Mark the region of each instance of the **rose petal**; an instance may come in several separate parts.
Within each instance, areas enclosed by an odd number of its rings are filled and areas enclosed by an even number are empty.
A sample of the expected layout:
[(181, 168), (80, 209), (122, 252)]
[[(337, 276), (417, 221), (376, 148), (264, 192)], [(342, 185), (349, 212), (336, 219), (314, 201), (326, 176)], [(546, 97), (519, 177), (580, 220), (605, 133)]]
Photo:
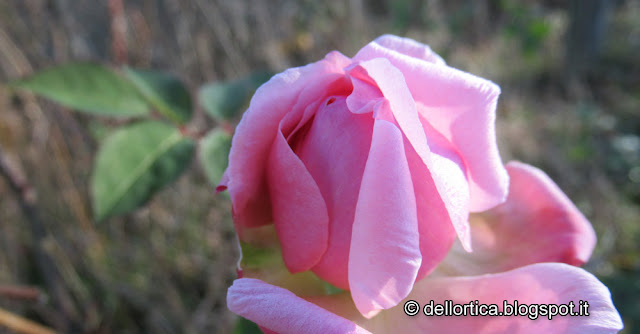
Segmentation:
[[(421, 160), (413, 150), (405, 148), (416, 196), (422, 258), (422, 263), (418, 276), (418, 280), (433, 271), (447, 255), (455, 239), (456, 231), (452, 222), (451, 215), (438, 191), (433, 179), (440, 179), (442, 184), (446, 184), (451, 194), (455, 194), (456, 196), (448, 196), (450, 200), (455, 198), (455, 202), (449, 204), (449, 208), (455, 208), (453, 214), (459, 215), (457, 221), (467, 223), (469, 194), (468, 185), (460, 159), (450, 148), (450, 144), (435, 131), (427, 131), (427, 137), (432, 151), (431, 168), (426, 168)], [(470, 246), (470, 236), (469, 229), (464, 229), (467, 224), (459, 224), (458, 228), (462, 231), (462, 237)]]
[[(431, 127), (425, 128), (422, 124), (410, 92), (406, 84), (402, 73), (383, 58), (379, 58), (362, 62), (346, 71), (351, 76), (355, 91), (347, 98), (347, 103), (352, 111), (365, 103), (359, 100), (374, 101), (384, 101), (375, 104), (374, 117), (396, 122), (410, 144), (406, 151), (413, 149), (421, 159), (426, 168), (418, 175), (412, 174), (414, 178), (422, 179), (428, 177), (425, 172), (430, 171), (435, 185), (447, 209), (450, 219), (465, 249), (471, 250), (468, 221), (469, 193), (469, 187), (466, 180), (465, 169), (453, 147)], [(432, 154), (427, 143), (427, 136), (439, 139), (440, 154)], [(379, 96), (376, 100), (373, 89), (364, 89), (366, 81), (380, 89)]]
[(327, 249), (320, 262), (311, 270), (323, 279), (342, 289), (349, 289), (348, 276), (348, 260), (355, 210), (364, 170), (371, 142), (374, 121), (370, 116), (354, 114), (346, 111), (345, 97), (329, 97), (316, 113), (312, 124), (300, 142), (296, 146), (296, 152), (316, 182), (325, 200), (329, 215), (329, 243)]
[(496, 213), (506, 222), (505, 215), (520, 212), (523, 220), (520, 224), (526, 224), (535, 230), (536, 235), (543, 235), (548, 242), (547, 250), (554, 247), (554, 252), (544, 252), (541, 246), (537, 243), (541, 252), (534, 260), (540, 262), (562, 262), (577, 266), (581, 265), (587, 262), (596, 245), (596, 235), (590, 223), (573, 203), (551, 179), (541, 170), (530, 165), (513, 161), (506, 165), (511, 181), (509, 198), (511, 199), (508, 204), (497, 208)]
[[(380, 58), (362, 62), (347, 71), (355, 80), (372, 81), (373, 87), (377, 87), (381, 93), (379, 100), (383, 97), (387, 101), (394, 120), (386, 119), (392, 122), (396, 122), (401, 130), (421, 158), (426, 162), (429, 157), (429, 148), (427, 144), (425, 133), (420, 124), (415, 104), (401, 72), (390, 64), (388, 60)], [(364, 96), (368, 100), (374, 100), (373, 90)], [(349, 105), (355, 94), (348, 97), (347, 102)], [(354, 93), (357, 91), (354, 86)]]
[(418, 112), (440, 133), (452, 143), (463, 159), (467, 169), (471, 197), (470, 210), (475, 212), (486, 210), (504, 201), (507, 192), (508, 178), (498, 152), (495, 133), (495, 112), (497, 100), (500, 90), (498, 86), (486, 80), (441, 64), (436, 64), (404, 54), (416, 46), (407, 45), (396, 39), (393, 49), (386, 47), (388, 41), (381, 44), (375, 41), (367, 45), (357, 53), (353, 60), (362, 62), (378, 58), (387, 58), (393, 66), (401, 71), (412, 96), (416, 100)]
[(256, 279), (243, 278), (235, 280), (233, 284), (228, 290), (227, 299), (227, 306), (233, 312), (254, 322), (267, 329), (281, 334), (318, 333), (336, 333), (365, 334), (370, 333), (348, 320), (343, 318), (297, 296), (287, 290), (268, 284)]
[(227, 171), (225, 170), (218, 185), (216, 187), (216, 194), (223, 191), (227, 190), (228, 181), (229, 181), (227, 173)]
[(510, 176), (509, 194), (506, 202), (485, 213), (475, 215), (472, 220), (472, 234), (474, 249), (472, 254), (466, 253), (455, 247), (439, 268), (437, 272), (449, 275), (473, 275), (505, 271), (526, 265), (541, 262), (561, 262), (577, 266), (584, 264), (589, 258), (595, 246), (596, 240), (595, 232), (588, 221), (568, 198), (546, 174), (537, 168), (518, 162), (511, 162), (506, 166)]
[(423, 280), (417, 283), (407, 300), (416, 300), (422, 307), (431, 301), (442, 304), (446, 299), (458, 304), (468, 304), (477, 300), (479, 304), (497, 304), (502, 312), (504, 300), (513, 305), (515, 299), (520, 304), (567, 304), (571, 302), (578, 306), (581, 300), (589, 302), (588, 316), (556, 316), (549, 320), (547, 316), (539, 315), (536, 321), (523, 316), (426, 316), (422, 313), (409, 317), (404, 313), (402, 304), (395, 308), (384, 312), (379, 319), (375, 318), (362, 326), (376, 333), (503, 333), (507, 334), (530, 333), (562, 333), (566, 334), (599, 333), (616, 333), (623, 328), (621, 319), (612, 302), (609, 290), (593, 275), (579, 268), (559, 263), (541, 263), (498, 274), (467, 277), (451, 277)]
[[(582, 269), (559, 263), (540, 263), (497, 274), (463, 277), (429, 278), (416, 283), (413, 290), (406, 300), (396, 307), (382, 312), (372, 319), (365, 319), (348, 300), (344, 294), (308, 298), (315, 304), (327, 310), (352, 321), (372, 332), (383, 334), (408, 333), (503, 333), (507, 334), (530, 333), (615, 333), (623, 328), (622, 321), (612, 302), (609, 290), (595, 277)], [(446, 300), (466, 305), (477, 300), (479, 304), (496, 304), (501, 312), (505, 300), (513, 306), (516, 299), (519, 304), (567, 304), (572, 301), (576, 305), (580, 305), (580, 300), (587, 301), (589, 316), (554, 316), (550, 322), (547, 316), (538, 311), (538, 320), (531, 320), (526, 316), (427, 316), (423, 313), (425, 304), (429, 304), (433, 300), (433, 304), (442, 304)], [(420, 313), (409, 317), (404, 311), (404, 303), (410, 299), (419, 303)]]
[(396, 51), (409, 56), (427, 61), (436, 64), (445, 65), (445, 61), (430, 48), (429, 46), (419, 43), (412, 39), (386, 34), (377, 38), (374, 42), (385, 48)]
[(428, 166), (428, 173), (430, 173), (437, 190), (441, 197), (446, 207), (449, 214), (449, 218), (455, 230), (462, 245), (467, 252), (472, 250), (469, 220), (468, 221), (470, 201), (469, 182), (466, 176), (467, 169), (462, 160), (449, 141), (444, 138), (441, 134), (424, 122), (422, 123), (430, 145), (431, 151), (431, 158)]
[(291, 149), (280, 130), (274, 141), (268, 163), (267, 174), (271, 199), (272, 199), (274, 225), (281, 244), (283, 259), (288, 269), (293, 273), (305, 271), (317, 264), (326, 250), (329, 237), (329, 221), (327, 209), (325, 202), (316, 183), (302, 162)]
[[(320, 61), (303, 67), (290, 69), (275, 76), (257, 90), (247, 111), (243, 114), (243, 118), (236, 129), (229, 158), (229, 167), (226, 172), (226, 182), (220, 185), (228, 188), (233, 205), (234, 221), (237, 227), (247, 227), (264, 225), (271, 222), (270, 200), (265, 179), (265, 168), (272, 143), (277, 132), (280, 120), (297, 105), (305, 106), (312, 102), (322, 98), (327, 92), (323, 85), (330, 83), (343, 76), (343, 68), (349, 64), (350, 59), (336, 52), (332, 52)], [(299, 95), (307, 87), (315, 88), (314, 95), (310, 92), (303, 97)]]
[(370, 317), (381, 309), (393, 307), (410, 292), (421, 264), (415, 196), (404, 150), (402, 133), (392, 124), (383, 120), (375, 120), (372, 143), (362, 180), (355, 216), (349, 258), (349, 282), (351, 294), (358, 309), (365, 317)]

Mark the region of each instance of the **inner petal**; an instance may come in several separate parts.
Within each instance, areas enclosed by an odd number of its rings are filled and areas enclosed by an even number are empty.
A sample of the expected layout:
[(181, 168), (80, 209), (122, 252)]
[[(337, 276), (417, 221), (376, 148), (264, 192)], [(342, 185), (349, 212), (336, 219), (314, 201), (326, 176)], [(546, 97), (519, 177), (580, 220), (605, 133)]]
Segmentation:
[(356, 114), (349, 112), (344, 96), (329, 97), (320, 106), (307, 130), (303, 128), (296, 141), (290, 143), (316, 182), (326, 203), (329, 217), (329, 244), (324, 256), (312, 271), (325, 280), (342, 289), (349, 289), (347, 277), (351, 232), (359, 190), (365, 165), (370, 147), (374, 120), (368, 114)]

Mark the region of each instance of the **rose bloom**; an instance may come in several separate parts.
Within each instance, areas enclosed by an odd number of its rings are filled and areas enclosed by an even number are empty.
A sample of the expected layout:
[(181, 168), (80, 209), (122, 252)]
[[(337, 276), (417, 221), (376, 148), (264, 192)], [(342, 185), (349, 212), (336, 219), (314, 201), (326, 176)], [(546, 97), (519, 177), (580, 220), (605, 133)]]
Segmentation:
[[(587, 261), (596, 243), (592, 226), (553, 182), (540, 170), (519, 162), (502, 165), (495, 138), (495, 110), (500, 89), (494, 83), (450, 67), (428, 47), (409, 39), (385, 35), (361, 49), (353, 59), (332, 51), (323, 60), (278, 74), (257, 90), (234, 135), (228, 167), (218, 190), (228, 189), (232, 202), (235, 225), (243, 252), (239, 278), (228, 291), (228, 308), (257, 324), (267, 333), (595, 333), (615, 333), (623, 327), (620, 317), (612, 303), (609, 290), (592, 275), (576, 267)], [(422, 306), (431, 302), (497, 304), (502, 311), (504, 301), (522, 304), (569, 304), (587, 300), (589, 316), (540, 316), (536, 322), (521, 316), (502, 317), (406, 315), (404, 305), (410, 299)]]

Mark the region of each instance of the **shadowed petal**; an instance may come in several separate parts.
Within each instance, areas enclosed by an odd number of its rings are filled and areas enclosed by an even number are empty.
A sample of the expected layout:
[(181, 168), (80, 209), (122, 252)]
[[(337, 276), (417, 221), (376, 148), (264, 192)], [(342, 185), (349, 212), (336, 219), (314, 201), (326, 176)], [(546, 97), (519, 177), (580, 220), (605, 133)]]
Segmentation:
[(288, 269), (293, 273), (309, 270), (318, 262), (326, 250), (329, 237), (329, 221), (326, 204), (317, 185), (302, 162), (291, 149), (280, 130), (274, 141), (271, 154), (268, 163), (267, 175), (270, 193), (272, 199), (274, 224), (282, 249), (283, 259)]
[(329, 217), (329, 243), (326, 251), (319, 263), (311, 270), (323, 279), (342, 289), (349, 290), (348, 275), (348, 261), (352, 229), (361, 182), (371, 142), (374, 120), (368, 115), (356, 114), (346, 111), (345, 97), (331, 97), (318, 110), (310, 127), (297, 147), (296, 152), (318, 185), (327, 206)]
[(539, 262), (561, 262), (577, 266), (584, 264), (589, 258), (595, 246), (596, 240), (595, 233), (591, 225), (570, 200), (546, 174), (537, 168), (518, 162), (511, 162), (506, 166), (510, 176), (509, 194), (506, 202), (486, 212), (472, 216), (471, 223), (474, 253), (466, 253), (456, 245), (438, 269), (438, 273), (449, 275), (471, 275), (500, 272)]
[[(453, 213), (459, 215), (457, 221), (463, 223), (458, 226), (461, 230), (463, 238), (470, 244), (470, 230), (467, 223), (468, 211), (468, 185), (464, 173), (464, 168), (461, 164), (460, 159), (450, 148), (450, 144), (436, 132), (427, 132), (428, 141), (432, 150), (432, 168), (427, 168), (413, 150), (405, 144), (405, 150), (412, 177), (416, 198), (420, 238), (420, 247), (422, 255), (422, 263), (418, 276), (418, 280), (433, 271), (448, 254), (456, 238), (456, 233), (451, 217)], [(462, 207), (451, 214), (444, 202), (445, 198), (440, 195), (434, 182), (436, 178), (446, 181), (452, 194), (456, 194), (458, 198), (449, 196), (457, 199), (458, 205), (449, 205), (449, 207)]]
[[(302, 67), (290, 69), (275, 76), (257, 90), (248, 109), (236, 129), (229, 158), (229, 165), (219, 189), (228, 188), (233, 205), (234, 221), (241, 235), (241, 228), (264, 225), (271, 222), (271, 206), (266, 182), (265, 165), (281, 119), (298, 106), (304, 106), (323, 97), (327, 92), (326, 86), (344, 76), (343, 68), (349, 64), (350, 59), (336, 52), (332, 52), (321, 61)], [(300, 95), (305, 89), (307, 94)]]

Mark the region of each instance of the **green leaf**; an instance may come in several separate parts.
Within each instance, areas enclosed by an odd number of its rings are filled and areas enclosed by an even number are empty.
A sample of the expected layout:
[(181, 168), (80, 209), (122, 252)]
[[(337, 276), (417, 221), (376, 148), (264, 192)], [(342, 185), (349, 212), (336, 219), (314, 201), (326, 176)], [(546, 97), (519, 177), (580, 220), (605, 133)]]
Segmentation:
[(215, 119), (220, 120), (228, 120), (234, 118), (243, 112), (244, 107), (255, 90), (265, 82), (269, 80), (272, 75), (270, 72), (257, 72), (242, 79), (224, 82), (218, 82), (210, 83), (201, 87), (198, 94), (198, 98), (201, 105), (208, 114)]
[(86, 127), (88, 131), (91, 136), (99, 145), (103, 143), (109, 136), (109, 135), (114, 129), (108, 126), (103, 122), (99, 120), (95, 119), (90, 119)]
[(131, 211), (146, 203), (158, 190), (175, 180), (189, 164), (194, 153), (195, 145), (191, 139), (184, 137), (175, 127), (161, 122), (148, 121), (134, 124), (118, 130), (111, 134), (104, 142), (97, 155), (92, 178), (92, 190), (94, 213), (95, 217), (99, 221), (114, 215), (126, 213)]
[(200, 147), (199, 154), (200, 162), (208, 179), (214, 187), (218, 185), (228, 164), (228, 159), (232, 138), (230, 135), (218, 128), (211, 131), (199, 142)]
[(233, 332), (235, 334), (261, 334), (263, 333), (257, 325), (249, 320), (246, 319), (242, 317), (239, 317), (236, 323), (236, 325)]
[(178, 78), (168, 73), (148, 70), (138, 70), (129, 68), (125, 68), (126, 75), (155, 109), (174, 122), (182, 124), (188, 121), (191, 117), (193, 107), (191, 97), (187, 89)]
[(133, 85), (110, 70), (100, 65), (88, 63), (70, 63), (43, 70), (29, 77), (12, 82), (10, 86), (29, 91), (51, 99), (65, 106), (85, 112), (118, 117), (143, 115), (149, 113), (149, 107), (144, 99)]
[(273, 269), (283, 264), (281, 257), (282, 257), (279, 247), (269, 246), (271, 247), (265, 247), (261, 245), (262, 247), (249, 243), (240, 241), (242, 254), (241, 264), (243, 268), (250, 269), (257, 269), (266, 268)]

